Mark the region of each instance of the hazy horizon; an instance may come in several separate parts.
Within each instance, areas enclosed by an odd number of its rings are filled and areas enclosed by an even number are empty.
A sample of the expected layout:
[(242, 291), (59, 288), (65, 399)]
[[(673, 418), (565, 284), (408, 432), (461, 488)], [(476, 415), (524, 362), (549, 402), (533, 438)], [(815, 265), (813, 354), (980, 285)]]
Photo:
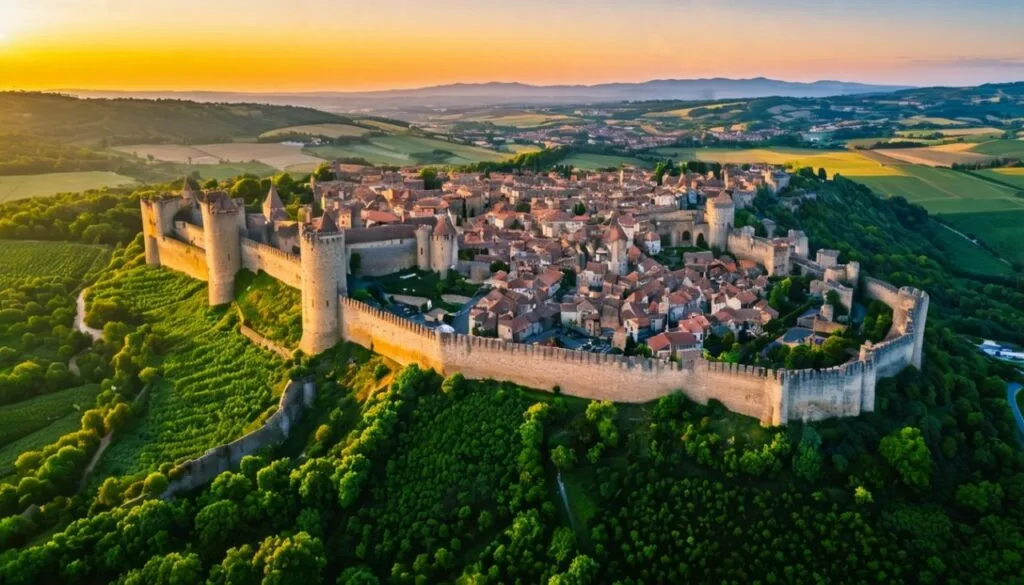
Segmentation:
[(986, 0), (967, 6), (954, 0), (866, 0), (858, 3), (797, 0), (711, 2), (707, 0), (639, 0), (627, 6), (607, 0), (546, 3), (539, 0), (483, 5), (465, 0), (439, 0), (428, 5), (404, 0), (379, 0), (371, 6), (326, 0), (265, 1), (219, 0), (180, 0), (170, 3), (147, 0), (36, 0), (31, 3), (0, 2), (0, 89), (49, 90), (300, 92), (408, 89), (454, 83), (483, 83), (504, 79), (534, 85), (640, 82), (653, 79), (744, 78), (762, 77), (802, 82), (825, 79), (874, 84), (963, 86), (1024, 79), (1024, 35), (1015, 34), (1024, 17), (1024, 4), (1013, 0)]

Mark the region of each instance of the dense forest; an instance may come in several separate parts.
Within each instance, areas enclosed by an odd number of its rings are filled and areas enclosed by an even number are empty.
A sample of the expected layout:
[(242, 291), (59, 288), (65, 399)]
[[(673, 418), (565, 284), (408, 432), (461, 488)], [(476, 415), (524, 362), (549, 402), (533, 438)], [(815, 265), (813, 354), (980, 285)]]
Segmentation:
[[(0, 488), (9, 512), (36, 500), (51, 532), (41, 533), (18, 515), (0, 521), (0, 582), (5, 583), (413, 584), (754, 583), (1017, 583), (1024, 577), (1024, 464), (1006, 397), (1006, 380), (1021, 379), (1016, 369), (980, 355), (963, 334), (1015, 339), (1024, 324), (1024, 293), (1020, 282), (980, 278), (950, 265), (926, 213), (900, 199), (885, 200), (842, 178), (829, 182), (802, 171), (784, 197), (818, 194), (789, 213), (766, 192), (757, 199), (752, 222), (770, 216), (780, 227), (804, 229), (815, 247), (836, 248), (870, 275), (927, 290), (932, 298), (923, 371), (911, 369), (879, 383), (875, 412), (855, 418), (767, 429), (712, 402), (698, 406), (677, 393), (645, 406), (591, 402), (492, 381), (472, 381), (390, 363), (345, 343), (314, 359), (299, 356), (287, 365), (292, 375), (316, 379), (318, 400), (283, 447), (243, 459), (238, 470), (222, 473), (207, 487), (168, 501), (157, 497), (173, 470), (169, 462), (139, 461), (123, 481), (116, 474), (77, 494), (66, 491), (46, 503), (35, 480), (56, 468), (25, 465), (26, 492)], [(119, 250), (99, 286), (128, 343), (109, 358), (106, 406), (128, 399), (110, 390), (114, 379), (141, 388), (140, 366), (154, 368), (169, 384), (189, 378), (188, 367), (167, 348), (209, 328), (211, 341), (233, 339), (231, 314), (188, 304), (194, 291), (178, 277), (142, 265), (137, 241)], [(67, 202), (25, 207), (23, 213), (57, 214)], [(163, 286), (178, 304), (165, 311), (156, 310)], [(886, 315), (877, 306), (870, 316), (876, 322)]]

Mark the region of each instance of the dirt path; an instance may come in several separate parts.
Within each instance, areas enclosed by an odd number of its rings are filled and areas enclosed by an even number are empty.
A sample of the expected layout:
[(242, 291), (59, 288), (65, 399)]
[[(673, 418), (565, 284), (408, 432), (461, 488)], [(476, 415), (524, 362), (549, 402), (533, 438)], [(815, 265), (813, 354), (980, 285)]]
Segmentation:
[(75, 329), (91, 337), (94, 341), (102, 338), (102, 331), (97, 329), (92, 328), (85, 324), (84, 320), (85, 314), (85, 296), (88, 290), (87, 288), (79, 293), (77, 298), (75, 319), (74, 324)]

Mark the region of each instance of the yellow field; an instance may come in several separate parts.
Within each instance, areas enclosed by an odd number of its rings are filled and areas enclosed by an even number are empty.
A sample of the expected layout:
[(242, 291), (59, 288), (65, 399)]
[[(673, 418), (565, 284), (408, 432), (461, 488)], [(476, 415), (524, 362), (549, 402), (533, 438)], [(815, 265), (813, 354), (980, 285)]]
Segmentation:
[(387, 132), (398, 133), (404, 133), (409, 131), (409, 129), (398, 125), (371, 119), (358, 119), (357, 122), (363, 125), (373, 127)]
[(314, 168), (323, 160), (303, 153), (302, 146), (287, 144), (231, 143), (192, 146), (172, 145), (138, 145), (118, 147), (117, 150), (142, 157), (152, 156), (155, 160), (202, 165), (207, 164), (216, 164), (223, 161), (234, 162), (243, 162), (256, 161), (281, 170), (287, 170), (303, 164), (303, 168)]
[(263, 133), (259, 136), (263, 138), (289, 134), (301, 134), (313, 136), (325, 136), (330, 138), (349, 137), (357, 137), (365, 134), (370, 131), (368, 129), (346, 124), (315, 124), (282, 128)]
[(933, 130), (902, 130), (897, 132), (896, 135), (910, 137), (928, 135), (936, 133), (951, 137), (964, 136), (976, 136), (993, 134), (994, 135), (1001, 135), (1003, 131), (990, 127), (975, 127), (973, 128), (961, 128)]
[(940, 126), (950, 126), (963, 125), (963, 122), (958, 121), (946, 118), (919, 116), (913, 116), (909, 118), (904, 118), (896, 121), (899, 123), (912, 126), (922, 124), (930, 124)]
[(471, 118), (466, 118), (465, 121), (482, 122), (487, 122), (499, 126), (506, 126), (520, 128), (527, 128), (536, 127), (557, 122), (568, 122), (577, 120), (577, 118), (562, 114), (521, 113), (523, 114), (513, 114), (501, 116), (487, 116)]
[(517, 155), (531, 153), (535, 152), (539, 152), (542, 148), (536, 145), (530, 144), (505, 144), (506, 148), (510, 151)]
[[(886, 149), (882, 149), (875, 151), (881, 154), (897, 160), (913, 164), (919, 164), (933, 167), (938, 166), (948, 167), (955, 163), (981, 163), (991, 160), (992, 157), (968, 151), (962, 147), (965, 143), (960, 143), (953, 145), (944, 145), (958, 147), (944, 150), (941, 146), (920, 148)], [(966, 147), (975, 146), (967, 142)]]
[(642, 117), (655, 118), (688, 118), (690, 112), (696, 109), (702, 109), (715, 110), (732, 106), (740, 105), (744, 102), (732, 102), (728, 103), (714, 104), (703, 106), (698, 106), (667, 111), (657, 112), (651, 112), (643, 115)]
[(857, 152), (847, 151), (826, 151), (810, 149), (776, 147), (764, 149), (732, 149), (710, 148), (691, 149), (675, 148), (658, 149), (657, 153), (686, 160), (698, 160), (731, 164), (760, 163), (776, 165), (786, 165), (795, 168), (809, 167), (826, 169), (830, 176), (836, 173), (851, 177), (888, 176), (899, 176), (903, 174), (899, 169), (884, 165)]

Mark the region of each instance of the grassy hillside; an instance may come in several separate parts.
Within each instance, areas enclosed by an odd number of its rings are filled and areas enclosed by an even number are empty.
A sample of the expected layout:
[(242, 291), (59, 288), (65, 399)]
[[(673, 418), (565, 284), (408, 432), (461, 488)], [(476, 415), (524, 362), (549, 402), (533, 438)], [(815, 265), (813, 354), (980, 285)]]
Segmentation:
[(460, 165), (486, 161), (496, 162), (512, 156), (507, 153), (501, 153), (472, 145), (460, 144), (432, 138), (410, 135), (375, 136), (364, 141), (352, 142), (348, 144), (313, 147), (305, 151), (320, 158), (362, 159), (370, 163), (401, 166), (406, 165), (448, 164)]
[(134, 178), (107, 171), (85, 171), (79, 172), (53, 173), (34, 175), (0, 176), (0, 202), (11, 201), (40, 196), (47, 196), (63, 193), (79, 192), (110, 187), (133, 185), (137, 182)]
[(228, 442), (240, 436), (272, 406), (287, 374), (283, 362), (273, 354), (255, 347), (237, 332), (235, 311), (208, 309), (206, 285), (178, 273), (142, 266), (112, 274), (91, 288), (90, 302), (101, 300), (116, 304), (138, 321), (152, 324), (153, 330), (167, 345), (160, 365), (164, 376), (151, 390), (145, 414), (112, 445), (98, 470), (97, 477), (152, 471), (162, 463), (198, 456), (213, 446)]
[(252, 104), (212, 104), (173, 100), (83, 99), (54, 94), (0, 92), (0, 125), (6, 132), (21, 132), (83, 145), (98, 146), (149, 143), (210, 143), (240, 139), (254, 139), (264, 132), (286, 127), (328, 123), (345, 123), (346, 118), (312, 109)]

